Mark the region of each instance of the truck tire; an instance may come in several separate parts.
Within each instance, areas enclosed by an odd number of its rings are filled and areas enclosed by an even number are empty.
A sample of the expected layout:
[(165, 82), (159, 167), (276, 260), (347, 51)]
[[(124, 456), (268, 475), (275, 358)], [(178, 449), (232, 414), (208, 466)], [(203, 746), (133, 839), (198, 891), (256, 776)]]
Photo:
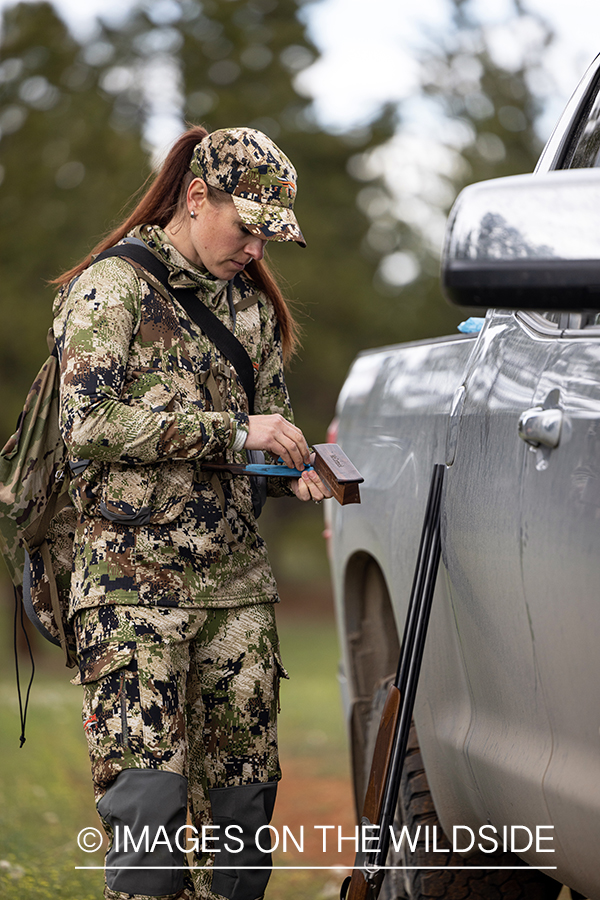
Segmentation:
[[(383, 900), (432, 900), (439, 897), (448, 900), (556, 900), (563, 886), (535, 868), (494, 871), (445, 868), (447, 869), (411, 869), (387, 870), (379, 896)], [(446, 839), (437, 816), (429, 788), (416, 733), (414, 722), (411, 727), (402, 776), (394, 828), (399, 831), (404, 824), (411, 836), (415, 834), (418, 826), (422, 826), (421, 833), (425, 833), (425, 826), (429, 826), (429, 835), (433, 834), (433, 826), (437, 826), (438, 847), (451, 847), (451, 842)], [(524, 862), (514, 854), (499, 851), (493, 854), (481, 852), (466, 858), (454, 851), (442, 856), (427, 850), (424, 838), (417, 843), (414, 853), (404, 840), (399, 854), (391, 846), (386, 865), (413, 867), (439, 866), (442, 858), (445, 866), (523, 866)], [(367, 725), (366, 752), (369, 767), (384, 702), (391, 679), (386, 679), (375, 693)]]

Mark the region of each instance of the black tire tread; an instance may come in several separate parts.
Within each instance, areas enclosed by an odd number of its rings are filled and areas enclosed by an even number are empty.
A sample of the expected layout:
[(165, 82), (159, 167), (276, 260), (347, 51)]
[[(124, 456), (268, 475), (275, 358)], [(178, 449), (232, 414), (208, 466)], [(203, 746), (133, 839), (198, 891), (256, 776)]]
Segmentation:
[[(563, 887), (544, 873), (533, 868), (527, 869), (494, 871), (479, 869), (468, 870), (471, 866), (522, 866), (523, 862), (515, 854), (498, 851), (492, 854), (479, 852), (467, 858), (453, 851), (443, 857), (446, 866), (467, 866), (461, 870), (407, 871), (405, 879), (407, 896), (412, 900), (431, 900), (444, 897), (448, 900), (555, 900)], [(431, 835), (433, 826), (437, 826), (439, 846), (452, 846), (445, 838), (434, 807), (420, 751), (414, 722), (411, 727), (401, 782), (399, 803), (401, 823), (407, 825), (410, 834), (414, 834), (418, 825), (428, 825)], [(408, 847), (408, 856), (402, 864), (420, 866), (440, 865), (440, 855), (426, 852), (424, 839), (418, 843), (414, 855)]]
[[(401, 870), (388, 871), (382, 883), (379, 900), (480, 900), (556, 900), (563, 886), (544, 873), (533, 868), (527, 869), (493, 871), (469, 867), (482, 866), (522, 866), (524, 862), (514, 854), (499, 852), (492, 854), (480, 852), (468, 858), (454, 852), (444, 855), (443, 859), (446, 866), (463, 866), (467, 869)], [(433, 802), (421, 754), (415, 727), (413, 722), (410, 730), (400, 788), (394, 828), (399, 830), (403, 824), (407, 826), (410, 835), (414, 835), (418, 826), (428, 826), (431, 836), (433, 827), (437, 826), (438, 846), (452, 846), (444, 836)], [(424, 839), (417, 844), (414, 855), (404, 842), (398, 855), (391, 846), (386, 864), (390, 866), (440, 866), (440, 853), (426, 852)], [(377, 686), (366, 726), (366, 779), (390, 679), (386, 679)]]

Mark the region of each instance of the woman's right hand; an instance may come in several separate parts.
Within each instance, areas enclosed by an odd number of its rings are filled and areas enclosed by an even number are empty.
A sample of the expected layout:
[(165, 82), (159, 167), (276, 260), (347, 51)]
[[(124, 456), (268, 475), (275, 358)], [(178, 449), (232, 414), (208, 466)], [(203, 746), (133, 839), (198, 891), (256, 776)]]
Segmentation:
[(301, 470), (310, 463), (310, 452), (302, 431), (279, 414), (270, 415), (253, 415), (249, 417), (248, 435), (243, 449), (270, 451), (276, 458), (280, 457), (287, 466)]

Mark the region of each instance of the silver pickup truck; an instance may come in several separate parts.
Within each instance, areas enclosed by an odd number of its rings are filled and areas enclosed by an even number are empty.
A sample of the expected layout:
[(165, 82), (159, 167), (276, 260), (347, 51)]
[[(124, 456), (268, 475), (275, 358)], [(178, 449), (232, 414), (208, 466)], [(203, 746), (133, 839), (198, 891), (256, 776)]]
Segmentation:
[(442, 286), (450, 302), (488, 310), (479, 331), (366, 351), (355, 360), (339, 397), (336, 439), (364, 477), (361, 505), (328, 504), (331, 564), (342, 656), (341, 678), (350, 731), (357, 810), (361, 808), (385, 687), (395, 671), (431, 473), (434, 464), (446, 464), (442, 514), (442, 555), (394, 828), (403, 839), (393, 842), (382, 895), (392, 898), (553, 898), (568, 884), (572, 896), (600, 899), (600, 56), (585, 75), (541, 156), (535, 173), (471, 185), (460, 195), (449, 218), (442, 268)]

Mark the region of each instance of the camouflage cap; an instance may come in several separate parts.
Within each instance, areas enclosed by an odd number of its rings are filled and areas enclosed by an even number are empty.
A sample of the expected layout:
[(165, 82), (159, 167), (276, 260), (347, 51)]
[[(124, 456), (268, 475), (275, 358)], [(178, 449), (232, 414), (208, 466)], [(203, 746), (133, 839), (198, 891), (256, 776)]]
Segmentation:
[(190, 166), (191, 172), (211, 186), (230, 193), (240, 217), (251, 233), (268, 240), (295, 241), (302, 246), (306, 244), (293, 210), (293, 205), (296, 193), (296, 171), (288, 158), (266, 135), (254, 129), (241, 127), (214, 131), (195, 146)]

